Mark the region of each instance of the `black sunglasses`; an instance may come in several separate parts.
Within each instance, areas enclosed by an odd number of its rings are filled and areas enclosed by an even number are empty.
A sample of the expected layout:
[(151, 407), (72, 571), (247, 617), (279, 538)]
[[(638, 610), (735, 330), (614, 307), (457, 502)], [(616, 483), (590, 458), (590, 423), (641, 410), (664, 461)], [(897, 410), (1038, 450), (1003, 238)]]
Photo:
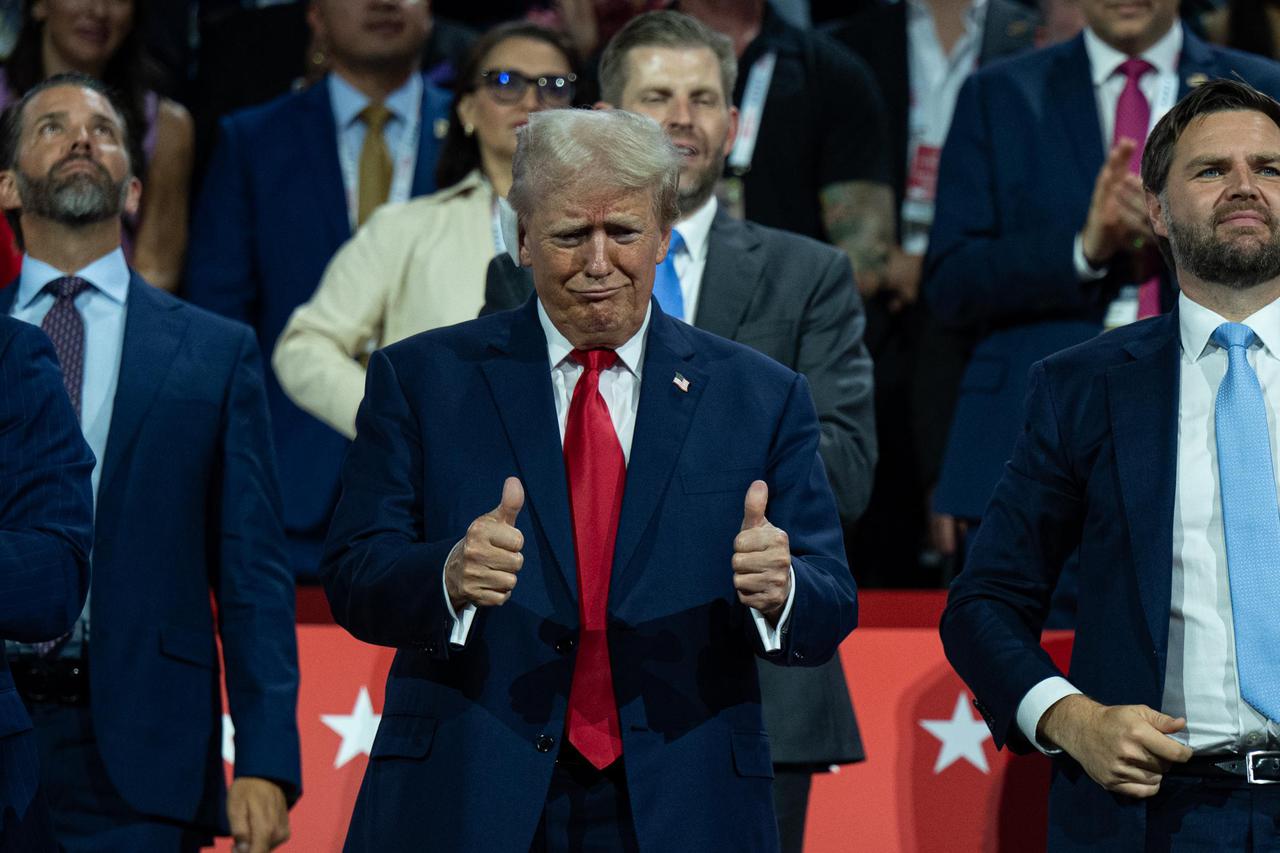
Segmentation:
[(481, 78), (494, 99), (502, 103), (514, 104), (522, 100), (530, 85), (535, 86), (539, 103), (545, 105), (569, 105), (572, 101), (575, 90), (576, 75), (572, 73), (564, 75), (544, 75), (533, 79), (515, 70), (489, 69), (481, 72)]

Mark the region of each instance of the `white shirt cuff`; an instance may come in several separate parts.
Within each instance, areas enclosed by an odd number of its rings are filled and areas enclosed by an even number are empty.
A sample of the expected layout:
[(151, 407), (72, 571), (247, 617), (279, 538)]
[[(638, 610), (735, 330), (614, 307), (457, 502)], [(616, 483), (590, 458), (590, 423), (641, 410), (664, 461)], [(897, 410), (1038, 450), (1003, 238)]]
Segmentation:
[(1045, 712), (1054, 704), (1067, 696), (1081, 694), (1068, 680), (1060, 676), (1052, 676), (1041, 681), (1031, 688), (1019, 703), (1016, 714), (1016, 723), (1026, 738), (1042, 753), (1046, 755), (1062, 754), (1062, 749), (1057, 747), (1047, 747), (1036, 738), (1037, 726)]
[(1082, 282), (1096, 281), (1106, 276), (1109, 270), (1109, 266), (1095, 267), (1089, 262), (1084, 253), (1082, 233), (1077, 233), (1074, 240), (1073, 249), (1074, 266), (1078, 279)]
[(765, 652), (772, 652), (779, 651), (782, 646), (781, 638), (782, 632), (790, 616), (795, 594), (795, 574), (794, 565), (789, 570), (789, 589), (787, 599), (775, 626), (771, 626), (765, 616), (755, 608), (750, 609)]
[[(451, 645), (460, 647), (465, 645), (476, 611), (476, 605), (469, 603), (463, 607), (461, 614), (456, 613), (452, 605), (442, 571), (442, 590), (447, 611), (453, 622), (449, 640)], [(464, 540), (460, 540), (451, 551), (446, 560), (446, 566), (457, 548), (462, 545)]]

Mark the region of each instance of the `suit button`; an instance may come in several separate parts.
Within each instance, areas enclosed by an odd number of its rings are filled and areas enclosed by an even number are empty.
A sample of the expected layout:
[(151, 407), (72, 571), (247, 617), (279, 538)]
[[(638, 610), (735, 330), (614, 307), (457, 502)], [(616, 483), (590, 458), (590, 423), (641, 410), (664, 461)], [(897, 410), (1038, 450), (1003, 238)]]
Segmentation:
[(438, 647), (437, 642), (431, 641), (426, 644), (425, 649), (428, 654), (434, 655), (437, 653)]
[(554, 748), (555, 742), (555, 738), (547, 735), (540, 735), (535, 742), (535, 747), (539, 753), (549, 753)]
[(573, 637), (569, 636), (565, 636), (556, 642), (554, 647), (556, 652), (563, 655), (572, 651), (575, 646), (575, 641)]
[(793, 653), (793, 659), (797, 661), (803, 661), (805, 658), (804, 654), (798, 650), (794, 650)]

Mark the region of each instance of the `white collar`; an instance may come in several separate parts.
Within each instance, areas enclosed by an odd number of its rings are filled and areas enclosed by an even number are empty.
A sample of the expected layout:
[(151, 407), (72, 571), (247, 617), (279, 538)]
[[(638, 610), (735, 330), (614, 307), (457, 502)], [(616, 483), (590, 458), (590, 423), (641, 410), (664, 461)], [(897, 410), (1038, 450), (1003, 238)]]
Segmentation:
[(678, 221), (675, 226), (684, 242), (686, 250), (694, 261), (704, 261), (708, 250), (709, 232), (718, 208), (717, 200), (714, 193), (701, 207), (685, 218)]
[[(1190, 361), (1197, 361), (1204, 355), (1210, 344), (1210, 338), (1218, 326), (1229, 321), (1210, 309), (1192, 300), (1184, 292), (1178, 296), (1179, 330), (1183, 352)], [(1280, 300), (1274, 300), (1241, 322), (1250, 327), (1257, 336), (1264, 349), (1274, 357), (1280, 358)]]
[[(1104, 41), (1088, 27), (1083, 32), (1084, 44), (1091, 68), (1092, 83), (1096, 88), (1117, 72), (1118, 66), (1130, 57)], [(1154, 66), (1158, 74), (1176, 74), (1184, 37), (1181, 21), (1175, 21), (1170, 30), (1139, 56)]]
[[(646, 334), (652, 313), (652, 303), (647, 308), (642, 324), (636, 333), (626, 342), (616, 349), (619, 364), (635, 375), (638, 380), (641, 376)], [(546, 339), (550, 366), (553, 371), (565, 361), (574, 348), (568, 340), (554, 325), (539, 297), (537, 301), (538, 317)]]

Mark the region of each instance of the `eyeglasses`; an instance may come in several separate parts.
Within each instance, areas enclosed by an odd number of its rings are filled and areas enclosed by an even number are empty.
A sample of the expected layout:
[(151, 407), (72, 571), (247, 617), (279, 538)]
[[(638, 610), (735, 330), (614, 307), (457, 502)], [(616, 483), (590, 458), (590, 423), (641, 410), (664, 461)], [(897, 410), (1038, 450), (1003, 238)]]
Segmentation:
[(572, 102), (575, 90), (576, 75), (572, 73), (564, 75), (547, 75), (531, 78), (515, 70), (490, 69), (482, 72), (481, 77), (490, 94), (500, 103), (514, 104), (520, 102), (531, 85), (536, 86), (538, 102), (543, 105), (565, 106)]

